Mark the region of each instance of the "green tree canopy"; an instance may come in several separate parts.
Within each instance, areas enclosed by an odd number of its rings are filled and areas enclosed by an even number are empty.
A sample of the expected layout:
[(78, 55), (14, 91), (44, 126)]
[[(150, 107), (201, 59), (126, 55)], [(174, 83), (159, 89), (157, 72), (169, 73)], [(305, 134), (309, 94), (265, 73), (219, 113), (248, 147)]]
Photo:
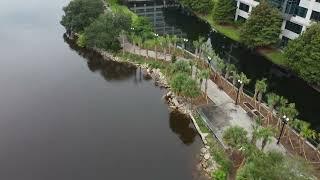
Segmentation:
[(281, 15), (279, 10), (273, 7), (267, 2), (264, 0), (256, 7), (252, 11), (250, 16), (241, 29), (240, 34), (240, 40), (250, 48), (261, 47), (271, 45), (277, 43), (279, 39), (279, 35), (281, 31), (282, 20)]
[(150, 39), (154, 36), (153, 32), (153, 28), (148, 18), (146, 17), (135, 17), (134, 19), (133, 17), (132, 27), (134, 28), (134, 32), (136, 36), (137, 35), (143, 38), (143, 40)]
[(208, 14), (212, 11), (213, 7), (214, 3), (213, 5), (213, 0), (179, 0), (182, 5), (183, 3), (183, 5), (188, 7), (192, 10), (196, 12), (204, 14)]
[(122, 29), (123, 30), (128, 31), (131, 25), (131, 18), (121, 13), (109, 13), (102, 15), (88, 27), (85, 30), (86, 43), (88, 47), (95, 48), (99, 48), (107, 50), (116, 51), (120, 49), (120, 43), (118, 39), (119, 35)]
[(242, 180), (252, 179), (267, 180), (292, 179), (290, 180), (303, 180), (312, 179), (311, 171), (312, 172), (310, 167), (306, 162), (301, 159), (297, 159), (286, 157), (279, 153), (271, 151), (266, 154), (262, 153), (264, 152), (257, 153), (253, 156), (250, 157), (244, 167), (241, 168), (237, 176), (237, 179)]
[(63, 8), (63, 9), (65, 13), (62, 18), (61, 23), (66, 29), (74, 32), (78, 32), (83, 31), (85, 27), (89, 26), (99, 15), (103, 13), (104, 9), (103, 2), (102, 0), (72, 0), (67, 6)]
[(288, 46), (285, 49), (285, 55), (288, 60), (289, 67), (295, 71), (304, 79), (311, 84), (315, 84), (320, 85), (320, 50), (319, 52), (320, 46), (320, 23), (315, 23), (308, 28), (301, 36), (294, 40), (289, 42)]
[(214, 9), (212, 15), (213, 15), (213, 19), (219, 23), (229, 23), (234, 21), (234, 17), (236, 6), (236, 1), (232, 0), (218, 0), (215, 4)]
[(200, 95), (200, 91), (199, 89), (196, 81), (190, 77), (189, 76), (189, 75), (184, 72), (179, 72), (175, 74), (170, 82), (170, 85), (173, 91), (179, 95), (192, 99)]
[(248, 139), (247, 134), (248, 134), (246, 130), (244, 128), (237, 126), (233, 126), (224, 131), (223, 136), (223, 138), (227, 145), (231, 146), (233, 148), (238, 148), (242, 147), (242, 146), (247, 144), (249, 140)]

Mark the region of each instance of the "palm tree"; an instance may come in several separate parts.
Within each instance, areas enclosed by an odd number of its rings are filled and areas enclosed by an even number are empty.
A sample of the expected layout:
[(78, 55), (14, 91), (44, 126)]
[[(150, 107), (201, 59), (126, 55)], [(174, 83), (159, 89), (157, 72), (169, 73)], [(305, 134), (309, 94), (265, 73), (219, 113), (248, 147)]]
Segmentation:
[(262, 124), (262, 119), (260, 117), (256, 117), (258, 118), (255, 118), (255, 122), (257, 122), (252, 124), (252, 128), (253, 132), (252, 133), (251, 144), (255, 146), (256, 144), (257, 139), (259, 135), (259, 130)]
[(160, 43), (159, 38), (156, 36), (154, 39), (154, 43), (153, 41), (154, 45), (155, 56), (155, 60), (159, 59), (158, 58), (158, 47)]
[(207, 104), (208, 104), (207, 90), (208, 86), (208, 80), (210, 77), (210, 70), (208, 69), (203, 70), (201, 71), (201, 75), (200, 75), (202, 79), (205, 79), (205, 93)]
[(173, 53), (171, 51), (172, 41), (173, 43), (172, 38), (170, 35), (166, 35), (166, 37), (165, 37), (167, 42), (168, 52), (169, 54)]
[(229, 146), (233, 148), (239, 148), (248, 143), (247, 132), (244, 128), (237, 126), (233, 126), (227, 129), (223, 132), (223, 139), (226, 143)]
[[(304, 122), (306, 121), (301, 121), (302, 125), (301, 123), (300, 134), (301, 138), (299, 142), (299, 143), (302, 148), (300, 149), (300, 153), (304, 152), (303, 153), (306, 160), (307, 160), (306, 154), (305, 151), (305, 141), (310, 138), (316, 138), (317, 134), (316, 136), (316, 131), (315, 131), (311, 129), (310, 128), (310, 123)], [(301, 142), (302, 140), (302, 144)]]
[(167, 41), (166, 43), (166, 38), (162, 36), (160, 36), (159, 39), (159, 44), (162, 50), (163, 50), (164, 58), (165, 62), (167, 59), (166, 55), (167, 53), (167, 47), (166, 49), (167, 43), (166, 45)]
[[(285, 116), (291, 120), (291, 121), (295, 119), (298, 115), (300, 113), (296, 110), (295, 105), (294, 103), (289, 103), (291, 104), (282, 104), (280, 108), (279, 109), (280, 117)], [(292, 147), (293, 148), (294, 148), (293, 144), (291, 140), (290, 133), (288, 133), (288, 138), (290, 143)], [(280, 127), (281, 123), (281, 119), (279, 117), (278, 120), (277, 126)], [(284, 132), (285, 135), (287, 131), (287, 128)], [(283, 103), (286, 101), (281, 102)]]
[(255, 86), (255, 90), (253, 98), (255, 104), (256, 106), (257, 96), (258, 95), (260, 91), (262, 91), (266, 90), (267, 85), (266, 84), (266, 80), (268, 79), (264, 78), (260, 80), (258, 80), (256, 81)]
[(215, 58), (216, 64), (216, 68), (218, 76), (218, 81), (220, 81), (220, 77), (221, 77), (223, 72), (225, 68), (225, 64), (223, 60), (219, 57), (218, 56)]
[(278, 94), (273, 93), (269, 93), (268, 95), (267, 93), (267, 103), (270, 108), (270, 111), (268, 112), (267, 119), (267, 125), (269, 125), (269, 116), (272, 120), (273, 116), (273, 113), (275, 106), (279, 101), (280, 100), (280, 96), (276, 95)]
[(123, 29), (122, 31), (121, 29), (120, 36), (122, 39), (122, 47), (123, 45), (122, 51), (123, 56), (125, 52), (125, 37), (126, 33)]
[(270, 142), (271, 142), (272, 138), (274, 134), (274, 132), (272, 128), (270, 127), (261, 127), (258, 132), (258, 138), (261, 139), (262, 139), (261, 150), (263, 151), (266, 145)]
[(259, 112), (260, 110), (261, 104), (263, 93), (265, 93), (267, 90), (267, 84), (265, 82), (264, 80), (263, 82), (264, 78), (261, 83), (261, 86), (259, 87), (258, 100)]
[(133, 34), (131, 34), (131, 40), (132, 40), (134, 55), (136, 52), (136, 46), (137, 41), (136, 37), (138, 37)]
[(142, 44), (143, 42), (142, 38), (139, 36), (135, 36), (135, 40), (139, 48), (139, 55), (141, 55)]
[(190, 110), (192, 110), (192, 103), (193, 99), (197, 97), (202, 93), (199, 92), (201, 92), (199, 88), (198, 87), (196, 80), (195, 80), (191, 78), (187, 78), (187, 79), (184, 83), (183, 87), (182, 92), (181, 94), (188, 99), (189, 99), (190, 103)]
[(150, 49), (153, 45), (153, 42), (149, 40), (145, 41), (144, 41), (143, 45), (146, 50), (146, 57), (149, 58), (149, 47)]
[(179, 38), (175, 35), (174, 34), (171, 38), (171, 42), (173, 43), (173, 49), (174, 47), (173, 52), (174, 54), (176, 51), (177, 41), (178, 43)]
[(192, 42), (194, 43), (193, 44), (195, 48), (195, 52), (196, 56), (198, 56), (200, 52), (201, 45), (203, 44), (204, 39), (205, 38), (201, 37), (197, 40)]
[(208, 48), (208, 50), (207, 48), (205, 52), (204, 52), (209, 59), (210, 59), (210, 64), (209, 62), (208, 67), (210, 67), (210, 65), (211, 61), (215, 61), (217, 58), (218, 57), (216, 53), (212, 48)]
[(232, 77), (231, 75), (232, 81), (232, 83), (235, 87), (236, 85), (237, 80), (240, 78), (240, 77), (236, 70), (232, 70), (234, 71), (231, 71)]
[(206, 43), (202, 43), (201, 47), (200, 47), (198, 55), (198, 59), (201, 60), (201, 55), (202, 57), (206, 54), (208, 54), (212, 52), (213, 51)]
[(243, 92), (244, 85), (246, 85), (250, 83), (250, 79), (248, 79), (246, 75), (242, 72), (241, 72), (239, 76), (239, 78), (242, 82), (240, 86), (240, 90), (239, 91), (241, 92), (239, 96), (241, 102), (241, 96)]
[(225, 75), (225, 79), (228, 80), (230, 76), (230, 74), (231, 72), (236, 70), (236, 66), (234, 64), (226, 63), (226, 70), (225, 68), (226, 72)]
[[(195, 64), (193, 60), (189, 60), (189, 63), (191, 71), (191, 77), (193, 73), (193, 68)], [(196, 76), (195, 75), (195, 77), (196, 77)]]

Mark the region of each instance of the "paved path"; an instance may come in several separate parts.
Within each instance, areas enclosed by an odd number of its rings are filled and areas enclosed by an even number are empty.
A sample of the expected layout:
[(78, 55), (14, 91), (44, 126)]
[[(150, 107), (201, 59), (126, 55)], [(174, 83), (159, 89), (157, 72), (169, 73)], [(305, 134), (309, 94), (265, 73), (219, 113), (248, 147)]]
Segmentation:
[[(211, 80), (209, 78), (207, 92), (208, 96), (216, 106), (221, 107), (220, 109), (225, 112), (219, 112), (224, 115), (221, 116), (221, 120), (225, 126), (217, 132), (216, 136), (221, 136), (218, 138), (222, 139), (223, 131), (229, 127), (237, 125), (245, 129), (248, 133), (249, 137), (253, 136), (252, 135), (252, 126), (255, 122), (251, 120), (251, 119), (247, 114), (245, 110), (239, 106), (235, 106), (232, 98), (227, 95), (224, 91), (220, 90), (216, 84)], [(125, 51), (143, 56), (147, 56), (147, 50), (141, 49), (139, 47), (135, 46), (128, 42), (126, 42), (124, 46)], [(285, 148), (281, 145), (276, 145), (276, 138), (272, 137), (272, 142), (266, 145), (265, 151), (275, 150), (284, 153), (286, 152)], [(157, 54), (158, 59), (170, 61), (171, 59), (171, 55), (162, 53)], [(148, 56), (154, 58), (156, 57), (156, 52), (148, 50)], [(203, 81), (202, 88), (203, 93), (205, 90), (205, 81)], [(257, 142), (257, 146), (261, 148), (261, 142)], [(210, 126), (215, 126), (215, 124), (211, 122)], [(178, 59), (187, 60), (182, 58)], [(219, 116), (216, 113), (215, 116)]]
[[(233, 99), (227, 95), (224, 91), (219, 89), (217, 85), (211, 80), (209, 78), (208, 82), (208, 86), (207, 93), (209, 98), (210, 98), (217, 108), (211, 110), (215, 112), (215, 122), (220, 120), (225, 122), (221, 122), (222, 129), (218, 130), (216, 134), (220, 140), (222, 137), (223, 131), (232, 126), (239, 126), (247, 130), (250, 138), (252, 137), (252, 126), (255, 122), (251, 120), (251, 119), (247, 114), (245, 110), (239, 106), (235, 106)], [(276, 145), (276, 138), (272, 137), (272, 142), (266, 145), (265, 151), (276, 150), (285, 153), (286, 151), (284, 147), (280, 145)], [(202, 91), (205, 92), (205, 82), (203, 82), (202, 87)], [(257, 142), (257, 146), (261, 148), (261, 142)], [(210, 122), (209, 125), (213, 126), (216, 124)], [(215, 127), (212, 128), (216, 129)]]

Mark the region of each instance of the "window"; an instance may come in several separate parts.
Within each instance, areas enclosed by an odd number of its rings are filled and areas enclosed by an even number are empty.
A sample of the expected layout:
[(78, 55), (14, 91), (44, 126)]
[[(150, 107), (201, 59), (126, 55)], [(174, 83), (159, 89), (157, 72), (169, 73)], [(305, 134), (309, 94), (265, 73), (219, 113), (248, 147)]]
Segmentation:
[(314, 11), (313, 10), (310, 18), (310, 20), (319, 21), (320, 21), (320, 12)]
[(239, 9), (246, 12), (249, 12), (249, 5), (245, 4), (240, 2)]
[(287, 37), (286, 36), (282, 36), (281, 42), (280, 45), (281, 47), (285, 47), (288, 43), (290, 39)]
[(300, 2), (300, 0), (288, 0), (287, 3), (285, 10), (285, 13), (290, 14), (295, 14), (295, 13), (297, 10), (297, 8)]
[(238, 16), (237, 21), (241, 23), (243, 23), (247, 20), (245, 18), (239, 15)]
[(295, 15), (296, 14), (298, 16), (305, 18), (308, 10), (307, 9), (303, 7), (297, 6), (296, 11)]
[(285, 29), (289, 30), (297, 34), (300, 34), (302, 30), (302, 26), (298, 24), (288, 21), (286, 21), (286, 24)]

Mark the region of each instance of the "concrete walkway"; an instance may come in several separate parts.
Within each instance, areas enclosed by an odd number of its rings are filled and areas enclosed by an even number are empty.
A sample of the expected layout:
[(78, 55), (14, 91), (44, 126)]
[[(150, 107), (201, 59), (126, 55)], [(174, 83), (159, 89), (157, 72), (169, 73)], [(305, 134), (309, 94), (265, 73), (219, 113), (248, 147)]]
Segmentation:
[[(209, 109), (214, 116), (214, 120), (212, 119), (207, 119), (212, 122), (207, 123), (213, 129), (217, 129), (215, 134), (219, 139), (223, 139), (222, 138), (223, 131), (232, 126), (239, 126), (243, 128), (248, 132), (249, 138), (251, 138), (253, 129), (252, 128), (255, 122), (248, 116), (246, 112), (243, 108), (239, 106), (235, 106), (233, 99), (227, 95), (224, 91), (220, 90), (216, 84), (211, 80), (209, 78), (207, 92), (208, 96), (215, 105), (215, 107), (221, 107), (213, 109), (213, 108)], [(140, 48), (128, 42), (124, 44), (125, 51), (139, 55), (143, 56), (147, 56), (147, 50)], [(266, 146), (264, 150), (267, 151), (274, 150), (278, 151), (282, 153), (286, 153), (285, 148), (281, 145), (276, 145), (276, 138), (272, 137), (272, 141), (268, 144)], [(159, 52), (157, 56), (158, 60), (162, 60), (171, 61), (171, 55), (162, 53)], [(156, 58), (156, 52), (148, 50), (148, 56), (152, 58)], [(205, 81), (203, 81), (201, 90), (205, 93)], [(257, 147), (261, 147), (261, 141), (256, 143)], [(177, 58), (181, 60), (185, 60), (187, 59), (181, 58)], [(220, 123), (220, 127), (216, 126)]]
[[(207, 95), (212, 101), (215, 105), (208, 109), (209, 113), (212, 112), (214, 118), (208, 118), (209, 122), (208, 123), (209, 126), (213, 126), (212, 129), (217, 129), (215, 135), (220, 139), (222, 139), (223, 132), (227, 129), (232, 126), (239, 126), (243, 128), (247, 131), (250, 139), (252, 136), (252, 131), (253, 131), (252, 127), (255, 123), (247, 114), (245, 110), (239, 106), (236, 106), (233, 100), (224, 91), (219, 89), (217, 85), (211, 80), (209, 78), (208, 82)], [(275, 150), (280, 152), (285, 153), (286, 151), (284, 147), (276, 144), (276, 138), (272, 137), (272, 141), (268, 144), (266, 146), (264, 150), (266, 151)], [(205, 92), (205, 82), (203, 82), (202, 87), (202, 91)], [(257, 143), (257, 147), (261, 147), (261, 141)]]

